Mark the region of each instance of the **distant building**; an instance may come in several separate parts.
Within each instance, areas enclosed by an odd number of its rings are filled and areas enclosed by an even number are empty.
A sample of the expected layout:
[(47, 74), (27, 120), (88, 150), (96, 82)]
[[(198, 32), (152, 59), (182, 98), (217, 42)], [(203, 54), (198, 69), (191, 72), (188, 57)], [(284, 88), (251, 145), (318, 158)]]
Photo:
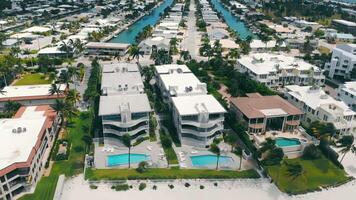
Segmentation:
[(278, 47), (285, 48), (286, 46), (284, 42), (283, 42), (280, 44), (276, 44), (278, 43), (274, 40), (273, 40), (266, 42), (266, 43), (260, 40), (255, 40), (257, 39), (253, 40), (252, 40), (250, 44), (251, 51), (258, 52), (265, 52), (273, 49), (274, 48), (280, 46)]
[(336, 42), (352, 43), (356, 38), (351, 34), (339, 33), (328, 33), (330, 34), (326, 34), (326, 37), (329, 41), (332, 40)]
[(294, 84), (301, 85), (323, 85), (325, 80), (324, 76), (319, 68), (302, 60), (282, 54), (260, 53), (251, 53), (250, 55), (244, 56), (237, 60), (236, 68), (242, 73), (247, 73), (252, 79), (265, 85), (269, 87), (275, 87)]
[(1, 154), (0, 161), (0, 199), (16, 199), (16, 196), (24, 192), (28, 192), (35, 188), (37, 183), (40, 179), (51, 149), (53, 144), (54, 139), (59, 129), (60, 119), (52, 109), (47, 105), (38, 106), (21, 107), (14, 117), (9, 119), (0, 119), (0, 128), (1, 132), (0, 149)]
[[(14, 86), (8, 86), (4, 88), (3, 89), (4, 93), (0, 94), (0, 110), (2, 110), (7, 102), (17, 102), (24, 106), (30, 106), (47, 105), (54, 104), (56, 99), (64, 99), (65, 95), (63, 93), (59, 94), (55, 94), (51, 95), (49, 92), (51, 85), (50, 85), (44, 84), (46, 85), (36, 85)], [(62, 84), (61, 86), (60, 84), (60, 90), (64, 92), (66, 90), (66, 86)]]
[[(305, 39), (299, 38), (294, 39), (290, 38), (292, 39), (286, 39), (285, 41), (287, 46), (291, 49), (297, 49), (302, 50), (304, 47), (304, 45), (306, 41)], [(313, 40), (309, 40), (309, 43), (313, 49), (316, 49), (317, 48), (319, 43), (318, 39), (311, 39)]]
[(356, 111), (356, 81), (352, 81), (354, 82), (347, 82), (339, 86), (337, 95), (337, 99), (341, 100), (348, 106), (355, 111)]
[(352, 35), (356, 35), (356, 23), (354, 22), (349, 21), (345, 20), (341, 20), (336, 19), (332, 20), (332, 26), (336, 29), (342, 32), (354, 34)]
[(356, 68), (356, 44), (340, 44), (342, 45), (338, 45), (333, 49), (332, 53), (332, 56), (330, 62), (326, 63), (325, 66), (325, 70), (329, 71), (329, 72), (328, 76), (332, 78), (338, 77), (339, 78), (351, 78), (350, 75), (352, 70)]
[(162, 49), (168, 51), (169, 51), (170, 47), (170, 40), (166, 39), (162, 37), (156, 37), (152, 38), (148, 38), (142, 41), (139, 45), (140, 49), (145, 55), (149, 55), (152, 53), (152, 49), (156, 49), (158, 50)]
[(130, 45), (131, 44), (121, 43), (112, 43), (94, 42), (88, 42), (90, 43), (86, 44), (86, 54), (93, 55), (114, 55), (118, 54), (121, 56), (125, 55)]
[(356, 112), (352, 111), (344, 102), (338, 101), (325, 93), (320, 87), (304, 86), (290, 85), (292, 86), (286, 86), (287, 91), (285, 95), (290, 103), (291, 103), (297, 107), (305, 113), (302, 123), (307, 125), (314, 121), (319, 121), (327, 123), (332, 123), (335, 127), (338, 134), (354, 134), (356, 137)]

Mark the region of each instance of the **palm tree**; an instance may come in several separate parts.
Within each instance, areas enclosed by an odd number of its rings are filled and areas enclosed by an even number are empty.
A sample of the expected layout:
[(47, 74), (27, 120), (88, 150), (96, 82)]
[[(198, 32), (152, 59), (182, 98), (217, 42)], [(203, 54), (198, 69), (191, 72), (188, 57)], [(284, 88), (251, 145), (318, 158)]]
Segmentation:
[(348, 135), (344, 136), (335, 143), (337, 143), (337, 147), (342, 148), (338, 151), (341, 153), (343, 153), (343, 155), (341, 159), (340, 158), (340, 163), (342, 162), (346, 154), (351, 151), (354, 152), (356, 152), (356, 148), (354, 144), (354, 136), (352, 135)]
[(0, 94), (2, 95), (6, 95), (4, 94), (8, 92), (3, 89), (5, 88), (0, 88)]
[(71, 39), (67, 41), (69, 42), (65, 43), (63, 40), (62, 43), (60, 46), (59, 50), (63, 52), (63, 51), (67, 53), (66, 54), (67, 59), (69, 58), (69, 54), (70, 54), (73, 48), (72, 45), (73, 45), (73, 41)]
[(141, 48), (137, 46), (139, 45), (134, 44), (132, 45), (131, 45), (127, 52), (127, 53), (131, 59), (135, 59), (135, 58), (137, 59), (137, 63), (139, 63), (139, 60), (140, 56), (143, 56), (143, 52), (139, 49)]
[(73, 105), (71, 102), (65, 101), (64, 104), (64, 108), (63, 112), (62, 112), (65, 117), (67, 117), (71, 120), (73, 116), (76, 116), (77, 115), (77, 111), (78, 111)]
[(51, 84), (51, 86), (49, 90), (49, 94), (52, 95), (56, 94), (58, 96), (64, 92), (61, 90), (60, 89), (60, 84), (59, 86), (56, 84)]
[(81, 41), (80, 39), (76, 39), (73, 44), (73, 47), (77, 50), (75, 51), (79, 53), (82, 52), (84, 49), (84, 45)]
[(66, 100), (70, 102), (75, 105), (78, 101), (80, 101), (81, 96), (80, 95), (78, 91), (74, 89), (70, 89), (70, 91), (69, 89), (66, 96)]
[(299, 177), (303, 176), (305, 173), (305, 171), (302, 165), (298, 163), (294, 164), (290, 164), (286, 163), (287, 169), (287, 175), (291, 177), (293, 181), (297, 179)]
[(69, 88), (69, 83), (73, 82), (72, 81), (72, 76), (68, 71), (64, 71), (60, 73), (59, 80), (61, 83), (66, 84), (66, 87)]
[(16, 46), (15, 47), (11, 47), (10, 51), (10, 55), (14, 57), (18, 58), (18, 56), (21, 52), (21, 51), (20, 47)]
[(90, 148), (91, 143), (93, 142), (92, 137), (86, 134), (86, 136), (85, 134), (82, 138), (82, 142), (83, 140), (86, 145), (86, 148), (85, 149), (87, 153)]
[(56, 99), (54, 104), (51, 105), (51, 107), (57, 114), (58, 115), (62, 114), (63, 110), (64, 112), (65, 104), (62, 100)]
[(210, 147), (210, 151), (215, 154), (216, 154), (217, 157), (216, 170), (218, 170), (219, 160), (221, 153), (220, 149), (217, 144), (213, 143)]
[(191, 58), (190, 53), (189, 55), (189, 51), (188, 51), (184, 50), (186, 51), (181, 51), (180, 54), (180, 59), (184, 58), (182, 59), (184, 60), (187, 61), (185, 60), (190, 60)]
[(271, 150), (275, 148), (276, 146), (275, 140), (274, 140), (270, 138), (266, 138), (266, 139), (261, 145), (261, 146), (258, 151), (260, 154)]
[(176, 38), (172, 38), (169, 43), (170, 43), (170, 53), (171, 55), (175, 55), (178, 51), (177, 47), (178, 41)]
[(131, 143), (131, 136), (127, 133), (122, 136), (122, 141), (125, 146), (128, 147), (128, 166), (130, 169), (130, 160), (131, 146), (132, 146)]
[(155, 65), (160, 65), (173, 63), (171, 62), (173, 61), (171, 55), (164, 49), (159, 49), (157, 53), (153, 59), (155, 61)]
[(235, 59), (239, 58), (239, 54), (238, 49), (231, 49), (228, 54), (228, 58)]

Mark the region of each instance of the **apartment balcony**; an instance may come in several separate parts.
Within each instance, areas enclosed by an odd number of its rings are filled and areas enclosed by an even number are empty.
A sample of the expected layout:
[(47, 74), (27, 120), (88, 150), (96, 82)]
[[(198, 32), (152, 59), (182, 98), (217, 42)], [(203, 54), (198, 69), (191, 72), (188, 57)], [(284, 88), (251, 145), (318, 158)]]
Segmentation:
[(209, 121), (205, 123), (199, 122), (200, 121), (186, 120), (181, 120), (181, 124), (184, 125), (190, 125), (201, 128), (209, 128), (215, 125), (216, 124), (220, 123), (224, 121), (224, 117), (220, 117), (220, 118), (213, 119), (209, 119)]
[(148, 117), (144, 117), (137, 119), (132, 120), (125, 122), (110, 120), (103, 120), (103, 124), (113, 125), (118, 127), (127, 128), (134, 126), (140, 123), (145, 121), (149, 121), (149, 117), (147, 116)]
[(112, 129), (107, 128), (103, 128), (103, 132), (105, 133), (109, 133), (114, 134), (118, 136), (122, 136), (127, 133), (131, 135), (132, 136), (136, 134), (141, 131), (146, 130), (150, 129), (149, 128), (149, 125), (143, 125), (145, 126), (141, 126), (133, 130), (125, 131), (120, 131)]
[(181, 131), (182, 132), (196, 135), (202, 137), (207, 137), (213, 135), (215, 132), (223, 130), (223, 126), (221, 125), (216, 125), (216, 126), (210, 129), (204, 130), (206, 131), (202, 131), (186, 128), (182, 128)]

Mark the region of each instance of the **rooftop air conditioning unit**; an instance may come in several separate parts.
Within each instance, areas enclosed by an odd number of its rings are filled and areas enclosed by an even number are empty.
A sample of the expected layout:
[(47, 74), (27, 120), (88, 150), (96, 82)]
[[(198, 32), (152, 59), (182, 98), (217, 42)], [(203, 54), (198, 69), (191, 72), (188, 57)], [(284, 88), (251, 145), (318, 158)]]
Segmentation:
[(13, 128), (15, 129), (12, 129), (12, 133), (17, 133), (17, 129)]

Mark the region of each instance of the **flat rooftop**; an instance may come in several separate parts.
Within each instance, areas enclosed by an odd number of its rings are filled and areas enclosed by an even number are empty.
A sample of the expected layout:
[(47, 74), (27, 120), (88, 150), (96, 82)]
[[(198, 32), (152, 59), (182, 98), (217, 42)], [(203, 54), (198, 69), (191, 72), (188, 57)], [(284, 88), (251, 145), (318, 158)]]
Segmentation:
[(148, 98), (146, 94), (133, 94), (131, 95), (125, 95), (105, 96), (101, 96), (100, 98), (99, 111), (99, 116), (108, 115), (121, 114), (122, 111), (127, 109), (132, 113), (149, 112), (152, 110), (151, 109)]
[(251, 118), (262, 118), (274, 116), (302, 115), (304, 113), (284, 99), (277, 95), (271, 96), (263, 96), (258, 93), (253, 93), (251, 94), (247, 94), (247, 97), (230, 98), (230, 102), (243, 113), (246, 117)]
[[(3, 89), (4, 93), (0, 94), (0, 102), (3, 101), (17, 100), (38, 99), (59, 98), (64, 98), (64, 95), (57, 96), (57, 94), (51, 95), (50, 95), (49, 91), (52, 85), (48, 84), (44, 84), (42, 85), (35, 85), (15, 86), (8, 86), (4, 88)], [(63, 84), (59, 85), (61, 86), (58, 85), (63, 92), (66, 88), (67, 87)]]
[(174, 73), (172, 74), (161, 74), (160, 77), (166, 91), (170, 91), (172, 94), (170, 95), (186, 95), (195, 93), (196, 94), (206, 94), (207, 92), (205, 83), (201, 83), (197, 77), (194, 74), (190, 73)]
[(14, 118), (4, 119), (0, 119), (0, 138), (1, 136), (0, 145), (0, 171), (7, 167), (13, 164), (18, 163), (30, 161), (31, 153), (37, 149), (36, 144), (41, 137), (41, 132), (42, 128), (48, 125), (47, 117), (54, 114), (54, 111), (50, 112), (50, 106), (32, 106), (28, 107), (22, 107), (15, 116)]
[(163, 65), (155, 66), (156, 72), (159, 74), (163, 74), (180, 73), (191, 73), (191, 71), (186, 65), (170, 64), (166, 64), (168, 65)]
[(279, 69), (288, 69), (305, 70), (309, 70), (312, 68), (316, 71), (320, 71), (319, 68), (300, 59), (297, 59), (291, 56), (287, 56), (283, 54), (260, 53), (255, 53), (244, 56), (237, 60), (237, 62), (238, 62), (252, 71), (257, 74), (267, 74), (270, 72), (277, 72), (277, 65)]
[(344, 82), (346, 83), (342, 85), (342, 90), (343, 90), (355, 96), (356, 96), (356, 81), (351, 81), (349, 82)]
[(111, 49), (127, 49), (130, 45), (131, 44), (123, 43), (112, 43), (96, 42), (90, 42), (85, 46), (88, 48), (94, 48)]
[(290, 86), (285, 86), (288, 92), (288, 94), (298, 99), (298, 100), (303, 102), (308, 106), (315, 110), (319, 107), (329, 106), (336, 107), (339, 109), (328, 110), (328, 112), (332, 113), (336, 112), (341, 113), (345, 115), (356, 115), (356, 112), (352, 111), (344, 102), (340, 101), (337, 100), (325, 93), (322, 89), (318, 87), (314, 88), (312, 86), (308, 86), (288, 85)]
[(191, 96), (187, 96), (173, 97), (172, 99), (174, 107), (175, 107), (180, 115), (198, 115), (198, 114), (206, 112), (211, 114), (216, 113), (225, 113), (226, 111), (220, 103), (211, 95), (195, 95)]
[(340, 19), (334, 19), (333, 21), (337, 23), (343, 24), (343, 25), (356, 27), (356, 23), (351, 21), (344, 20)]

